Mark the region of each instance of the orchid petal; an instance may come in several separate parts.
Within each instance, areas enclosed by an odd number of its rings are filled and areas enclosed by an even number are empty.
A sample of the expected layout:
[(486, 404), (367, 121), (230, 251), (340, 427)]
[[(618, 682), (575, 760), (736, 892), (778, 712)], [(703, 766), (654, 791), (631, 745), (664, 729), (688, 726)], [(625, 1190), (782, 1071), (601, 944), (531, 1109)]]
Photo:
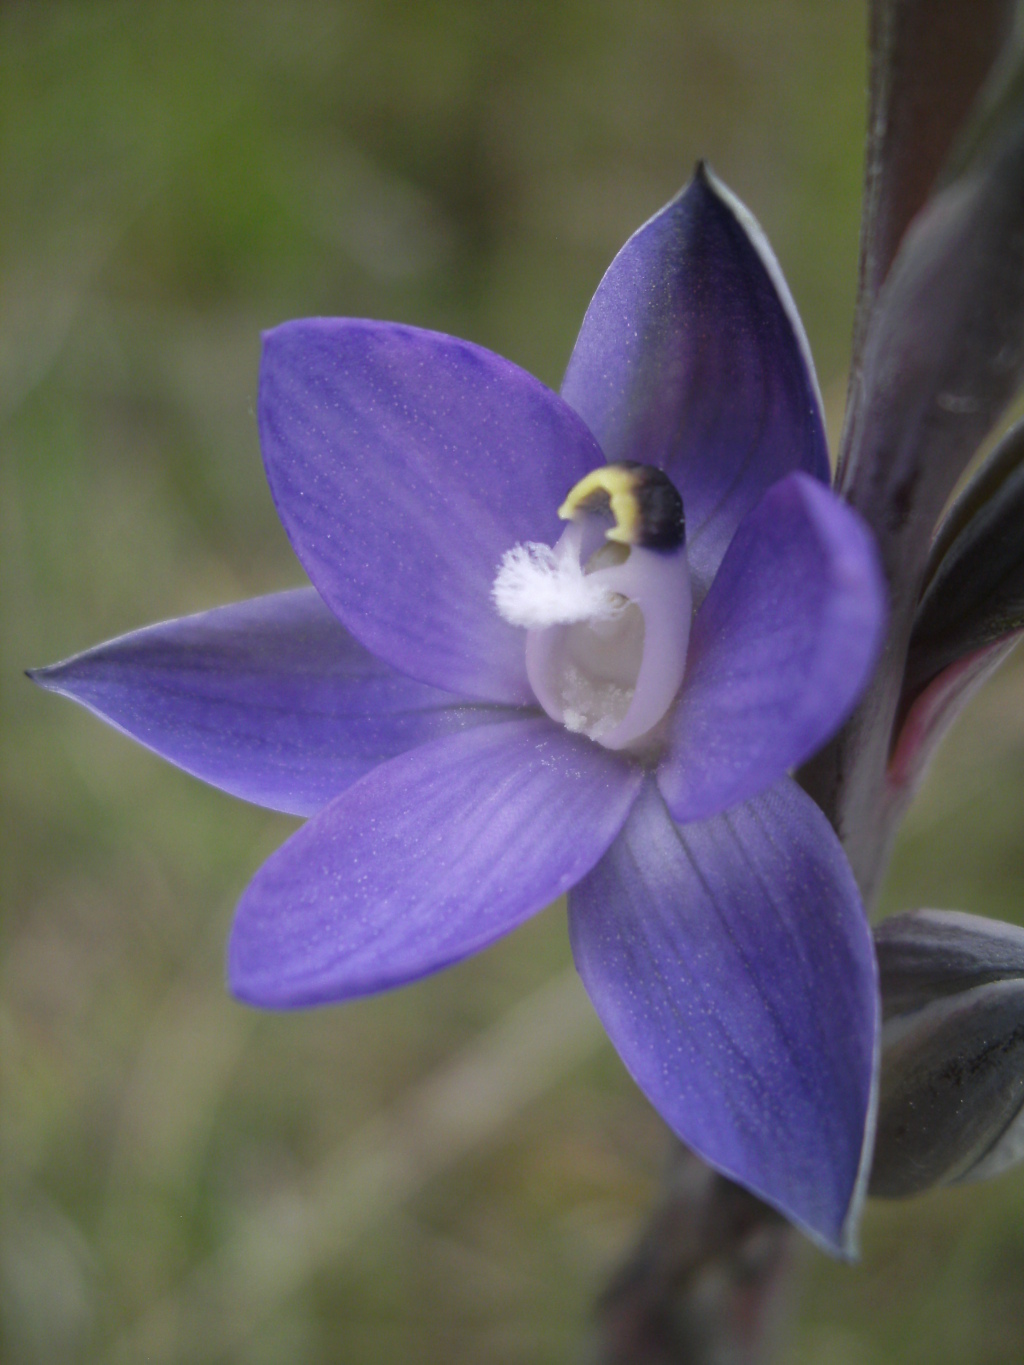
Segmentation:
[(771, 1204), (830, 1251), (850, 1255), (863, 1190), (866, 1143), (873, 1101), (878, 1005), (872, 941), (853, 878), (835, 835), (819, 810), (788, 778), (771, 791), (712, 820), (680, 828), (672, 822), (654, 783), (647, 784), (616, 843), (570, 896), (570, 929), (576, 964), (605, 1028), (637, 1083), (675, 1132), (706, 1161)]
[(286, 324), (266, 334), (260, 384), (260, 430), (268, 478), (281, 520), (312, 582), (349, 630), (372, 652), (411, 677), (481, 700), (517, 703), (533, 702), (525, 672), (523, 635), (500, 618), (490, 590), (504, 553), (521, 541), (555, 542), (562, 528), (555, 512), (571, 487), (603, 458), (590, 432), (562, 400), (512, 363), (465, 341), (396, 324), (340, 319), (309, 319)]
[(701, 166), (688, 188), (630, 238), (612, 263), (588, 308), (562, 387), (562, 397), (584, 417), (609, 461), (634, 460), (664, 468), (683, 496), (691, 570), (706, 589), (739, 522), (773, 483), (797, 468), (828, 482), (829, 468), (820, 399), (805, 335), (772, 249), (749, 212)]
[(403, 676), (376, 660), (346, 632), (313, 589), (301, 589), (243, 602), (138, 630), (30, 675), (40, 686), (73, 698), (109, 723), (193, 775), (246, 800), (292, 814), (311, 815), (376, 764), (445, 733), (519, 714), (492, 706), (474, 706)]
[(884, 590), (871, 536), (856, 515), (817, 482), (798, 472), (777, 483), (741, 525), (693, 625), (687, 676), (672, 721), (669, 753), (658, 772), (659, 784), (676, 820), (702, 820), (773, 785), (785, 772), (810, 756), (845, 720), (867, 680), (880, 646), (885, 613)]
[(407, 983), (459, 960), (493, 942), (568, 889), (597, 862), (622, 826), (642, 779), (639, 768), (539, 717), (471, 730), (424, 745), (375, 769), (300, 829), (259, 871), (240, 902), (229, 946), (229, 980), (236, 996), (258, 1006), (286, 1008), (339, 1001)]

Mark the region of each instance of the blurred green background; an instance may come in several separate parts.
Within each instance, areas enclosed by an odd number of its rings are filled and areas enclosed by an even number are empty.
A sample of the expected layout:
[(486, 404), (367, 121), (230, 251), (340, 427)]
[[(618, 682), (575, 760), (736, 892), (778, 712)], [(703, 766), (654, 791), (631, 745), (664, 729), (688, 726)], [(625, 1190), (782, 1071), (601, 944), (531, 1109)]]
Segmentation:
[[(0, 334), (4, 753), (0, 1308), (3, 1362), (540, 1363), (576, 1359), (593, 1294), (634, 1233), (657, 1187), (666, 1136), (604, 1040), (574, 979), (559, 906), (477, 960), (388, 998), (295, 1016), (256, 1016), (226, 998), (221, 945), (240, 889), (295, 822), (232, 801), (168, 767), (70, 705), (33, 690), (19, 672), (146, 622), (302, 582), (263, 483), (253, 414), (260, 329), (292, 316), (339, 313), (401, 319), (474, 338), (557, 385), (587, 299), (617, 246), (708, 158), (768, 229), (807, 324), (835, 433), (841, 413), (856, 264), (865, 77), (863, 4), (852, 1), (365, 0), (361, 3), (7, 3), (0, 8), (2, 327)], [(812, 1254), (789, 1360), (835, 1364), (990, 1365), (1024, 1359), (1024, 1171), (984, 1186), (868, 1210), (862, 1264), (850, 1270)], [(907, 824), (887, 890), (887, 909), (928, 903), (1020, 919), (1024, 884), (1024, 718), (1020, 668), (1009, 665), (958, 725)]]

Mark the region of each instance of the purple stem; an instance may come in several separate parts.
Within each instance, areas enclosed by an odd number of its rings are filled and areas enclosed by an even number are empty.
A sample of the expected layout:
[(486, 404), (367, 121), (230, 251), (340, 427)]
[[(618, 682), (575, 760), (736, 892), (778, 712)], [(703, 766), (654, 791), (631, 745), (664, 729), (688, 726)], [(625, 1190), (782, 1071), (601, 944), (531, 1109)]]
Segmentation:
[(754, 1196), (710, 1169), (680, 1145), (675, 1145), (662, 1199), (635, 1248), (613, 1277), (596, 1307), (596, 1335), (588, 1358), (595, 1365), (684, 1365), (757, 1365), (768, 1360), (786, 1318), (795, 1261), (796, 1235), (783, 1219)]

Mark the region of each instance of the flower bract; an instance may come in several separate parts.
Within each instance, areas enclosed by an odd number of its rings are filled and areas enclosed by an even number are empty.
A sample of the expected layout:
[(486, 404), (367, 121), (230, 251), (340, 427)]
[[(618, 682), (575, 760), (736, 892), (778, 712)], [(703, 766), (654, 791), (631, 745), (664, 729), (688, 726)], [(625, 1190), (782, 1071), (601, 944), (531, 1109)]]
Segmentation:
[(881, 637), (884, 599), (872, 541), (859, 519), (831, 492), (821, 406), (805, 337), (778, 267), (758, 226), (725, 188), (701, 168), (689, 186), (624, 245), (591, 301), (559, 396), (509, 361), (469, 342), (393, 323), (329, 318), (288, 322), (265, 335), (258, 415), (268, 480), (284, 526), (313, 586), (140, 630), (34, 675), (194, 774), (240, 797), (310, 818), (258, 872), (240, 902), (229, 946), (229, 984), (240, 1000), (275, 1009), (327, 1004), (405, 984), (482, 949), (566, 892), (573, 954), (583, 981), (626, 1067), (674, 1131), (714, 1166), (770, 1202), (830, 1250), (849, 1253), (863, 1188), (875, 1081), (878, 1003), (872, 943), (853, 877), (831, 826), (788, 774), (842, 724), (868, 677)]

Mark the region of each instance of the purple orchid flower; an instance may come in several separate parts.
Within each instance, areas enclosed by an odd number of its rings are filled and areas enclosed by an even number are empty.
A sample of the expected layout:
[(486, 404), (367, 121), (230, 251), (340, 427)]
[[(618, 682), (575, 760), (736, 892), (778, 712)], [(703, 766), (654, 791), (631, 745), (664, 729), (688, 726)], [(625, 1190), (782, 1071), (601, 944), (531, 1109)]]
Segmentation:
[(310, 818), (258, 872), (240, 902), (229, 946), (229, 984), (241, 1001), (279, 1009), (337, 1002), (407, 983), (482, 949), (567, 891), (573, 957), (623, 1062), (669, 1125), (709, 1163), (759, 1194), (831, 1251), (850, 1253), (870, 1148), (877, 1042), (877, 984), (871, 940), (852, 874), (831, 826), (788, 774), (841, 724), (866, 681), (881, 638), (884, 590), (864, 525), (831, 491), (821, 406), (804, 333), (767, 241), (745, 209), (702, 167), (686, 190), (635, 234), (614, 260), (588, 310), (559, 397), (511, 363), (471, 343), (397, 324), (341, 319), (296, 320), (266, 334), (258, 414), (267, 473), (279, 514), (313, 586), (139, 630), (34, 675), (193, 774), (247, 800)]

